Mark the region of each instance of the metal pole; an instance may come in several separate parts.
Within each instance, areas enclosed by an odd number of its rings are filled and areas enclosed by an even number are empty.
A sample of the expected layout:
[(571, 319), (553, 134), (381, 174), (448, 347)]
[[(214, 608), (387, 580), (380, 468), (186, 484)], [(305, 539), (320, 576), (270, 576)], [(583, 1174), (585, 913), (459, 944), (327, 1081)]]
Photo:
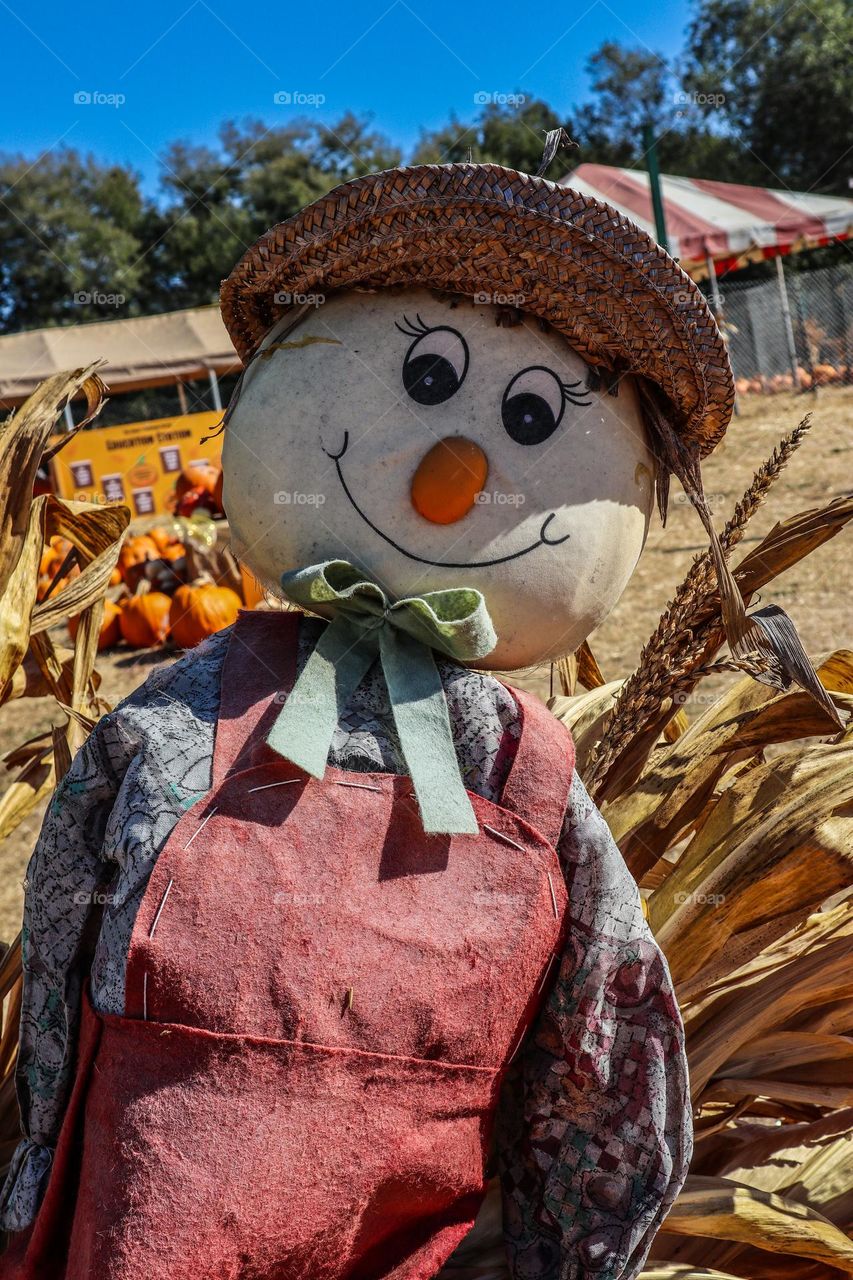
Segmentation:
[(783, 323), (793, 381), (793, 388), (794, 392), (799, 390), (798, 360), (791, 313), (785, 276), (782, 259), (782, 255), (777, 255), (775, 261)]
[(805, 367), (810, 379), (810, 393), (817, 397), (818, 387), (815, 379), (814, 364), (812, 357), (812, 349), (805, 323), (803, 311), (801, 286), (799, 274), (795, 273), (792, 281), (797, 325)]
[(666, 229), (665, 214), (660, 181), (660, 173), (657, 154), (656, 142), (651, 124), (646, 124), (643, 129), (643, 144), (645, 152), (650, 183), (652, 204), (653, 208), (658, 242), (663, 249), (668, 251), (669, 247)]
[(719, 284), (713, 257), (711, 254), (706, 254), (706, 265), (709, 276), (709, 285), (711, 302), (715, 317), (719, 323), (722, 319), (722, 297), (719, 290)]
[(217, 411), (222, 411), (222, 404), (217, 376), (215, 370), (211, 368), (208, 371), (209, 380), (211, 389), (214, 408)]
[(840, 317), (845, 366), (845, 372), (844, 383), (850, 385), (853, 381), (853, 323), (850, 319), (847, 298), (846, 281), (842, 272), (838, 272), (839, 279), (837, 292), (837, 296), (840, 306)]
[[(719, 289), (719, 285), (714, 258), (711, 254), (706, 253), (706, 266), (709, 278), (709, 290), (712, 309), (719, 328), (728, 348), (728, 342), (723, 329), (723, 309), (722, 296)], [(739, 398), (735, 394), (734, 407), (734, 415), (739, 417)]]

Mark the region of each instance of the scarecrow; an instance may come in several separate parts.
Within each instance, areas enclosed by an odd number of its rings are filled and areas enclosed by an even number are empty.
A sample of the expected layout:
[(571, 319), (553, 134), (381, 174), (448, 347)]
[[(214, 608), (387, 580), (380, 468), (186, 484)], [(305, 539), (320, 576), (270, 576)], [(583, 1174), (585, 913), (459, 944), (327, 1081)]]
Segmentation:
[[(222, 315), (246, 368), (225, 421), (225, 501), (237, 555), (297, 609), (254, 611), (148, 681), (97, 726), (57, 792), (28, 872), (18, 1090), (25, 1130), (2, 1195), (2, 1224), (13, 1236), (0, 1275), (47, 1280), (417, 1280), (507, 1276), (517, 1280), (635, 1277), (687, 1171), (692, 1131), (682, 1031), (666, 964), (644, 922), (638, 891), (574, 768), (571, 736), (541, 703), (493, 675), (571, 653), (614, 606), (633, 570), (671, 470), (686, 484), (713, 538), (697, 464), (726, 431), (734, 393), (727, 353), (701, 292), (657, 244), (605, 204), (537, 177), (483, 163), (398, 168), (350, 181), (261, 237), (222, 286)], [(713, 540), (732, 653), (763, 679), (815, 684), (779, 610), (749, 617)]]

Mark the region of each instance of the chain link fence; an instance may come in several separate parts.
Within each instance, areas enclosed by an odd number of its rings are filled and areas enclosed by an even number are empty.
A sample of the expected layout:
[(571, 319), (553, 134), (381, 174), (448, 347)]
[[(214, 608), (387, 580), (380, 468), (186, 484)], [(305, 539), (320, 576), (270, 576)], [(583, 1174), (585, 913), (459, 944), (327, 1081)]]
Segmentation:
[(853, 385), (853, 264), (800, 272), (788, 269), (771, 280), (752, 282), (721, 281), (722, 327), (727, 339), (739, 394), (769, 394), (797, 389), (806, 390), (828, 385)]

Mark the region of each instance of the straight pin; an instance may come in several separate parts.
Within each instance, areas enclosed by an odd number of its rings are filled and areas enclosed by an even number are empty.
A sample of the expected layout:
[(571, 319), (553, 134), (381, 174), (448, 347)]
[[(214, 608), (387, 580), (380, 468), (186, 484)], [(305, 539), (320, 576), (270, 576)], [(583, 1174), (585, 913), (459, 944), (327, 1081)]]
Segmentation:
[(550, 975), (557, 959), (557, 955), (552, 955), (537, 989), (537, 995), (541, 992), (546, 983), (546, 982)]
[(173, 884), (173, 879), (170, 879), (167, 885), (162, 897), (149, 931), (149, 939), (153, 938), (160, 917)]
[(375, 785), (356, 782), (342, 781), (337, 781), (337, 785), (366, 789), (374, 791), (381, 792), (383, 788)]
[(551, 873), (549, 871), (548, 878), (549, 886), (555, 919), (559, 919), (559, 911)]
[(271, 788), (298, 783), (302, 779), (297, 778), (293, 779), (284, 780), (250, 788), (247, 794), (249, 794)]
[(506, 1064), (507, 1069), (511, 1065), (518, 1053), (525, 1038), (527, 1028), (523, 1028), (512, 1052)]
[(206, 816), (196, 831), (190, 838), (184, 846), (184, 850), (188, 849), (192, 843), (210, 819), (218, 810), (218, 806), (215, 806)]
[(486, 824), (483, 824), (483, 830), (488, 832), (497, 839), (517, 849), (523, 853), (527, 852), (523, 846), (508, 836)]
[(353, 1009), (354, 997), (354, 988), (350, 987), (347, 991), (346, 1002), (346, 1009), (350, 1011)]
[(147, 996), (148, 974), (146, 970), (143, 977), (143, 1020), (147, 1020)]

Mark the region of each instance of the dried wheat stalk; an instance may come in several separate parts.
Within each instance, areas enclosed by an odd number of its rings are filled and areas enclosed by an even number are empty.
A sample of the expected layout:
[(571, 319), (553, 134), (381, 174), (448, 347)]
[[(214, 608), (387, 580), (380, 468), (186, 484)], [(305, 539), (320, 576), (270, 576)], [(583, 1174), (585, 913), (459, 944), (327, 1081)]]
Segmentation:
[[(716, 577), (709, 550), (697, 556), (643, 649), (637, 668), (625, 683), (602, 728), (601, 737), (589, 757), (586, 782), (594, 798), (600, 795), (609, 772), (635, 736), (660, 716), (663, 706), (677, 689), (682, 693), (691, 673), (701, 679), (700, 667), (706, 662), (710, 627), (719, 617), (719, 598)], [(720, 542), (726, 555), (741, 541), (748, 523), (812, 425), (809, 414), (774, 449), (767, 461), (760, 466), (721, 534)]]

